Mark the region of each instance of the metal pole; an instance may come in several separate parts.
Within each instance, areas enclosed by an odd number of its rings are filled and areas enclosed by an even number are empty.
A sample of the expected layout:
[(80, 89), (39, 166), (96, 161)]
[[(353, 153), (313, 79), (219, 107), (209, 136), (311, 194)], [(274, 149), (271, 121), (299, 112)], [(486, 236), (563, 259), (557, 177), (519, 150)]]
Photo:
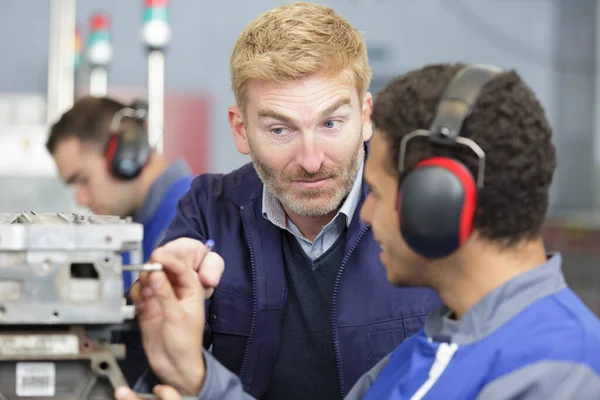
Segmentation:
[(58, 100), (59, 72), (60, 31), (60, 18), (61, 0), (52, 0), (50, 4), (50, 19), (49, 42), (48, 73), (47, 106), (46, 116), (48, 124), (51, 124), (54, 120), (56, 116), (57, 104)]
[(62, 29), (61, 36), (61, 76), (62, 80), (59, 92), (59, 97), (57, 114), (60, 115), (68, 110), (73, 106), (74, 100), (75, 76), (75, 66), (73, 62), (75, 55), (75, 46), (74, 48), (76, 29), (76, 0), (63, 0), (61, 28)]
[(164, 108), (164, 55), (162, 51), (158, 50), (151, 50), (148, 56), (148, 120), (149, 140), (151, 144), (155, 146), (155, 150), (159, 153), (163, 153)]
[(171, 33), (169, 22), (167, 6), (167, 0), (145, 0), (144, 19), (142, 31), (142, 37), (148, 51), (148, 121), (149, 141), (158, 153), (163, 153), (164, 114), (165, 70), (165, 66), (164, 51), (170, 39)]
[(107, 69), (103, 67), (97, 66), (91, 68), (90, 75), (90, 95), (96, 97), (105, 97), (107, 94)]
[(76, 23), (75, 13), (76, 7), (76, 0), (51, 0), (50, 19), (48, 73), (47, 106), (47, 112), (46, 119), (49, 124), (53, 123), (59, 116), (73, 105), (74, 96), (75, 66), (73, 62), (75, 55), (75, 49), (73, 45), (75, 41)]

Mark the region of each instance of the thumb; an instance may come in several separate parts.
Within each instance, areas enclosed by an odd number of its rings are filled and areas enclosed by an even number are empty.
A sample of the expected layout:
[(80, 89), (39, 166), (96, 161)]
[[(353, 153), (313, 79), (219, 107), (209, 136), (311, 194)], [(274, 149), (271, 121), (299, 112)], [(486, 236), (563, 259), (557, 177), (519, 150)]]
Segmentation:
[(141, 400), (139, 396), (128, 387), (119, 387), (115, 390), (114, 395), (114, 397), (118, 400)]
[(174, 291), (164, 272), (160, 271), (154, 271), (149, 277), (149, 284), (155, 298), (159, 303), (166, 320), (177, 320), (181, 318), (182, 314), (182, 310)]
[(181, 400), (182, 398), (180, 394), (177, 390), (170, 386), (164, 385), (158, 385), (154, 387), (153, 392), (160, 400)]

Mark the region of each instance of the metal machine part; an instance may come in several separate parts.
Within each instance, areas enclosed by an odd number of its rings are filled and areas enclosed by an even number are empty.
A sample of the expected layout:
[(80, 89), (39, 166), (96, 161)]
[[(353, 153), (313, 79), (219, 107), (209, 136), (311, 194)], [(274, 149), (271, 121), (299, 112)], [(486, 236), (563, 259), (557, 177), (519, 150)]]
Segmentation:
[[(25, 212), (16, 214), (0, 214), (0, 400), (30, 399), (113, 399), (115, 387), (127, 384), (116, 361), (126, 357), (124, 346), (110, 343), (112, 331), (136, 329), (134, 305), (126, 305), (123, 290), (121, 253), (140, 249), (143, 233), (141, 225), (117, 217), (87, 216), (78, 214)], [(126, 266), (131, 270), (160, 270), (160, 265)]]

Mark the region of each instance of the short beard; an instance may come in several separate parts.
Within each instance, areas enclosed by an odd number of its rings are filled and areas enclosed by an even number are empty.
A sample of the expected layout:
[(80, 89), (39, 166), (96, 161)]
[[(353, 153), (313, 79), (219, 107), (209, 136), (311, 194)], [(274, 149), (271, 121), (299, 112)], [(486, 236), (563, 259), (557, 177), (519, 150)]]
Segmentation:
[[(344, 165), (334, 165), (330, 167), (325, 167), (315, 173), (309, 173), (304, 169), (299, 167), (293, 171), (285, 171), (279, 174), (257, 158), (249, 140), (251, 158), (257, 173), (269, 192), (279, 199), (283, 206), (295, 214), (310, 217), (318, 217), (326, 215), (338, 209), (348, 195), (352, 188), (365, 153), (362, 132), (351, 161)], [(292, 188), (292, 180), (316, 180), (325, 178), (335, 179), (338, 184), (334, 187), (298, 190)]]

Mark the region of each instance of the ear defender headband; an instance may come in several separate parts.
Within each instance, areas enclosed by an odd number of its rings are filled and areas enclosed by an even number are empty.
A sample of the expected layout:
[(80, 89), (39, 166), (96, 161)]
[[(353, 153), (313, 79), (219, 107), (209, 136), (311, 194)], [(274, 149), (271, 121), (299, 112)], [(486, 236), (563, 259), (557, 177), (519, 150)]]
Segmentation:
[(120, 129), (122, 119), (127, 117), (143, 121), (146, 115), (146, 111), (142, 108), (136, 109), (125, 107), (115, 113), (111, 121), (110, 128), (110, 136), (106, 146), (105, 155), (107, 166), (112, 175), (118, 179), (123, 180), (131, 180), (136, 178), (144, 168), (148, 161), (152, 150), (148, 140), (146, 131), (138, 124), (131, 124), (125, 129)]
[[(463, 68), (451, 80), (438, 104), (436, 115), (429, 129), (419, 129), (410, 133), (403, 138), (400, 145), (398, 170), (399, 174), (398, 206), (400, 217), (400, 228), (402, 236), (411, 249), (425, 258), (432, 259), (447, 257), (459, 249), (468, 239), (472, 233), (477, 210), (478, 192), (484, 185), (485, 153), (473, 140), (460, 136), (462, 125), (469, 116), (483, 86), (503, 71), (495, 67), (483, 65), (474, 65)], [(425, 137), (432, 143), (449, 147), (468, 147), (479, 158), (476, 178), (464, 164), (454, 158), (444, 157), (432, 157), (421, 161), (409, 172), (405, 173), (405, 156), (408, 142), (415, 137)]]

